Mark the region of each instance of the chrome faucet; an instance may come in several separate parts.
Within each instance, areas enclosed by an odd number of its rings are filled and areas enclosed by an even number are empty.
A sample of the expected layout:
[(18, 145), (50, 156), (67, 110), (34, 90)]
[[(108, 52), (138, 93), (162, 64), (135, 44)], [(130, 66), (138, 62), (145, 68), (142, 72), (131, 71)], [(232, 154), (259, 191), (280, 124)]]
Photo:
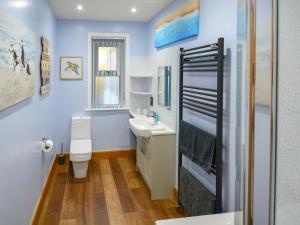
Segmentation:
[(148, 115), (148, 117), (152, 117), (153, 119), (154, 125), (157, 125), (158, 124), (157, 117), (157, 113), (154, 111), (150, 111)]

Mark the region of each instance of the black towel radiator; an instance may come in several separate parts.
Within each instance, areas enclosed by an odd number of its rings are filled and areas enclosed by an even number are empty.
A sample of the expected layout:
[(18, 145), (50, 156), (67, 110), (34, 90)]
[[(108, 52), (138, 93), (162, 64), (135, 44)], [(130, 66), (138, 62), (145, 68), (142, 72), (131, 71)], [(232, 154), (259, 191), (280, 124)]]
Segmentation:
[[(223, 84), (224, 50), (224, 38), (219, 38), (217, 43), (202, 46), (188, 49), (180, 48), (180, 59), (179, 98), (179, 133), (180, 131), (180, 124), (183, 119), (183, 109), (185, 108), (191, 111), (198, 113), (216, 120), (216, 148), (214, 154), (214, 158), (211, 172), (216, 175), (216, 192), (215, 213), (222, 213), (222, 172), (223, 156), (222, 152), (223, 142), (222, 138), (223, 134)], [(208, 74), (217, 75), (217, 89), (191, 86), (184, 85), (184, 77), (186, 73), (197, 74)], [(179, 150), (178, 163), (178, 181), (180, 181), (180, 168), (182, 165), (182, 154)], [(179, 207), (182, 207), (180, 200), (180, 196), (178, 196)], [(178, 182), (178, 193), (180, 193), (180, 182)], [(180, 143), (180, 137), (179, 139), (179, 145)]]

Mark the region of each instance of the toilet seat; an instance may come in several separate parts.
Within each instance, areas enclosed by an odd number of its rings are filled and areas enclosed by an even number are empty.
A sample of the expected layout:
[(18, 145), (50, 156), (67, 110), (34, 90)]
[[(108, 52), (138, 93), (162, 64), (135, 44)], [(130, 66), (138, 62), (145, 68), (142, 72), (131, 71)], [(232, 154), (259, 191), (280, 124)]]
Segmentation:
[(71, 141), (70, 152), (70, 160), (74, 162), (76, 162), (87, 161), (91, 159), (92, 153), (92, 145), (91, 140), (73, 140)]

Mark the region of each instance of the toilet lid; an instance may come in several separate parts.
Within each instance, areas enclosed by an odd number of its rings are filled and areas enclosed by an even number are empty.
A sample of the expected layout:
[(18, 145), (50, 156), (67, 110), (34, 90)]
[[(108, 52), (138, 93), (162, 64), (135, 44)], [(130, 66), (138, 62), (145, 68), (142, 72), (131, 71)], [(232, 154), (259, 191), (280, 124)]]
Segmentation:
[(92, 153), (92, 145), (91, 140), (72, 140), (71, 143), (70, 150), (70, 154), (87, 154)]

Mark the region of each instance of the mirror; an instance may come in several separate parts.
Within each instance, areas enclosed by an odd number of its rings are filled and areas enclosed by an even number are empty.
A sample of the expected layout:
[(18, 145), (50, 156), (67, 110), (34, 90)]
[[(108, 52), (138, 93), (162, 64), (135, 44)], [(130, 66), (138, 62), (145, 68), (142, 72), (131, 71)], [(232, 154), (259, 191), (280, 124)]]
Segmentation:
[(171, 66), (160, 66), (158, 69), (158, 105), (165, 108), (170, 110), (171, 108)]

